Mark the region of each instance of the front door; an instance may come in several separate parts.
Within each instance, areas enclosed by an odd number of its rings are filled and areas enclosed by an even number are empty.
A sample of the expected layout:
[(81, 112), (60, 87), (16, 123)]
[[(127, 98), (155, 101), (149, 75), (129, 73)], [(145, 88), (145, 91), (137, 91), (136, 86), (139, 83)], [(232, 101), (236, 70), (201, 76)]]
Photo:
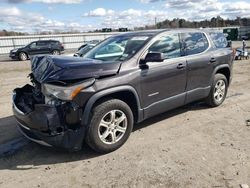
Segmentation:
[(179, 34), (167, 34), (161, 37), (154, 43), (149, 47), (148, 52), (160, 52), (164, 54), (165, 60), (162, 62), (147, 62), (147, 66), (141, 69), (141, 80), (140, 84), (141, 88), (142, 106), (144, 109), (145, 114), (143, 115), (147, 118), (154, 115), (168, 110), (184, 104), (185, 99), (186, 77), (186, 59), (183, 57), (181, 57), (180, 46)]
[(40, 49), (37, 44), (37, 42), (34, 42), (30, 44), (29, 47), (29, 55), (34, 55), (38, 54)]

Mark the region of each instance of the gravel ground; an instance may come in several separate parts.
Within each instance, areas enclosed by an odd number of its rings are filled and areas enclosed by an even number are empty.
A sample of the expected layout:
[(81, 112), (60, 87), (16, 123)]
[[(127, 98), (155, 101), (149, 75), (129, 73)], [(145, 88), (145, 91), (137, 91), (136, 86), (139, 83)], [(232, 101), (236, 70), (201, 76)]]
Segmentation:
[[(223, 105), (217, 108), (209, 108), (202, 103), (195, 103), (160, 115), (135, 126), (134, 130), (126, 144), (118, 150), (109, 154), (101, 155), (94, 152), (86, 146), (83, 151), (75, 153), (65, 153), (46, 148), (30, 142), (20, 150), (13, 154), (0, 159), (0, 187), (120, 187), (167, 187), (171, 188), (218, 187), (236, 188), (245, 183), (250, 185), (250, 127), (246, 126), (246, 120), (250, 118), (250, 61), (235, 61), (234, 70), (234, 77), (226, 100)], [(15, 129), (15, 122), (12, 116), (11, 107), (11, 92), (13, 88), (23, 85), (28, 82), (29, 62), (4, 62), (0, 64), (0, 144), (21, 136)]]

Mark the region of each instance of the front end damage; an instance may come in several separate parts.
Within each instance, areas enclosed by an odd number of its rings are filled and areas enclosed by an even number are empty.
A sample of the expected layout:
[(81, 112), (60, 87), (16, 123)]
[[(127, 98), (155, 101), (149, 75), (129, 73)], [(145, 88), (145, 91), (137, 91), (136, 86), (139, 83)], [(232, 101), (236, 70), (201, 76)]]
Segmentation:
[(31, 81), (33, 85), (26, 85), (21, 88), (16, 88), (13, 92), (13, 109), (14, 115), (19, 125), (19, 130), (29, 139), (43, 145), (56, 147), (73, 151), (80, 150), (85, 136), (86, 126), (82, 122), (83, 111), (86, 103), (92, 95), (96, 92), (94, 85), (96, 79), (100, 79), (103, 77), (112, 76), (118, 73), (121, 64), (116, 62), (104, 63), (104, 64), (100, 61), (88, 59), (71, 58), (56, 56), (37, 56), (32, 59), (31, 66), (32, 73), (30, 75)]
[(81, 126), (81, 120), (82, 110), (77, 104), (72, 101), (62, 101), (57, 99), (51, 100), (49, 105), (45, 103), (46, 97), (34, 87), (30, 85), (25, 85), (24, 87), (15, 89), (13, 93), (13, 109), (14, 115), (19, 125), (18, 127), (22, 134), (31, 140), (40, 144), (48, 146), (52, 146), (63, 149), (77, 151), (75, 150), (80, 150), (83, 142), (84, 136), (85, 131), (84, 126)]

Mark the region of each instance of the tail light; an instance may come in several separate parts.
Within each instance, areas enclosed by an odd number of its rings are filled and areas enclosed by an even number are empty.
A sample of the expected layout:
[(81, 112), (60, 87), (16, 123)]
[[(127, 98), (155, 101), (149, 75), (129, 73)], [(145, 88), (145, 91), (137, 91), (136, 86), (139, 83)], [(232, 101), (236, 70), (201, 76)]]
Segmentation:
[(61, 42), (60, 45), (63, 49), (64, 47), (64, 46)]

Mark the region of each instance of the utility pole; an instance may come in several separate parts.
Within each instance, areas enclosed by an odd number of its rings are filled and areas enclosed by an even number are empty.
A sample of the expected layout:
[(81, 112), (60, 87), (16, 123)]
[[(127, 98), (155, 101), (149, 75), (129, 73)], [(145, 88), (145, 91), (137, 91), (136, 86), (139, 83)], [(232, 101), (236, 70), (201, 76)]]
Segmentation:
[(155, 28), (157, 28), (157, 17), (155, 17)]

